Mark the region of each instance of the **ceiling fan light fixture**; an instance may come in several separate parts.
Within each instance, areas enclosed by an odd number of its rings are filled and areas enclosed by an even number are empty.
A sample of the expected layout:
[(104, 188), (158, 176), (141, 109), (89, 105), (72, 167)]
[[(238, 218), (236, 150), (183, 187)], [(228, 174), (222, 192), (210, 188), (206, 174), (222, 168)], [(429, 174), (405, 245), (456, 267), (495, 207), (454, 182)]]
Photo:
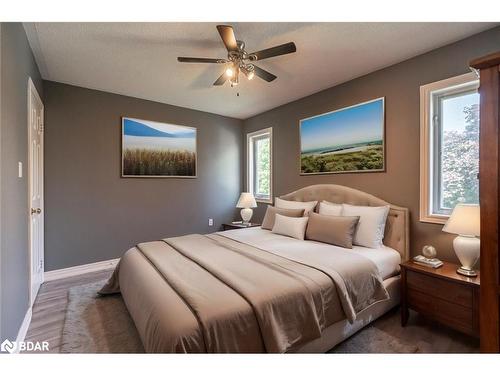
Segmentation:
[(231, 87), (236, 86), (237, 86), (239, 82), (239, 78), (237, 73), (235, 76), (230, 79), (230, 81)]
[(225, 72), (226, 76), (231, 78), (232, 76), (233, 78), (234, 72), (232, 67), (228, 67), (230, 68), (227, 68)]
[(245, 65), (247, 66), (243, 66), (241, 70), (242, 70), (243, 74), (244, 73), (248, 80), (252, 80), (254, 77), (255, 76), (254, 69), (253, 65)]

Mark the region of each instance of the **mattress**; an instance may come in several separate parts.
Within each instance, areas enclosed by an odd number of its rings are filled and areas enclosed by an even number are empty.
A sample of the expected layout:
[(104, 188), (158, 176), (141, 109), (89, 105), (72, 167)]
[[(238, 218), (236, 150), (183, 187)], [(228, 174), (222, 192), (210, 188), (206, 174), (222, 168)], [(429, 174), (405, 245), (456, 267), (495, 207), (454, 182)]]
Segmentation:
[(271, 249), (277, 253), (282, 252), (284, 253), (294, 249), (302, 251), (305, 246), (312, 249), (324, 249), (325, 253), (325, 257), (328, 257), (328, 250), (334, 248), (354, 252), (372, 261), (376, 266), (383, 280), (399, 274), (400, 270), (401, 257), (398, 251), (386, 246), (379, 248), (370, 248), (359, 246), (355, 246), (351, 249), (346, 249), (332, 245), (309, 240), (305, 241), (279, 235), (259, 227), (251, 227), (253, 228), (237, 229), (222, 232), (218, 232), (218, 234), (255, 247), (263, 249)]

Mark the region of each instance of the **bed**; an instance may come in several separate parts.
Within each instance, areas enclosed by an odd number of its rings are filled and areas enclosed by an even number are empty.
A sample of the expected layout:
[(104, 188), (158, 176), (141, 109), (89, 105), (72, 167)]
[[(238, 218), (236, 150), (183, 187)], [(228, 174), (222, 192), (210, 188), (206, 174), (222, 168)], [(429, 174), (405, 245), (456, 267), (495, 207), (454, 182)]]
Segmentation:
[(241, 353), (326, 352), (397, 305), (399, 301), (399, 265), (402, 260), (407, 260), (409, 252), (409, 214), (406, 208), (395, 206), (367, 193), (343, 186), (326, 184), (310, 186), (280, 197), (285, 200), (306, 202), (314, 200), (365, 206), (390, 206), (382, 248), (374, 249), (359, 247), (348, 249), (313, 241), (305, 241), (282, 236), (257, 227), (220, 232), (207, 235), (190, 235), (139, 244), (124, 254), (111, 278), (101, 292), (105, 294), (120, 292), (138, 331), (146, 351), (154, 353)]

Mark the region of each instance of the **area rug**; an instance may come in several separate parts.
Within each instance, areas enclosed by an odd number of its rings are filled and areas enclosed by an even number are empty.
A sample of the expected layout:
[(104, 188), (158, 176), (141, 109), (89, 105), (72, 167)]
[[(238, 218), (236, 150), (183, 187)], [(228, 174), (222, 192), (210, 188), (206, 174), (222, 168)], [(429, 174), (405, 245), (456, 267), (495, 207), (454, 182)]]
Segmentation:
[[(62, 336), (61, 353), (143, 353), (144, 349), (134, 324), (120, 295), (116, 295), (101, 297), (97, 295), (97, 291), (102, 287), (104, 281), (71, 288), (68, 293), (68, 304)], [(330, 351), (330, 353), (414, 353), (418, 351), (418, 347), (414, 345), (409, 345), (377, 328), (371, 326), (362, 330)]]
[(353, 353), (376, 354), (405, 353), (418, 353), (418, 346), (403, 343), (399, 338), (392, 336), (377, 328), (372, 326), (370, 326), (363, 329), (331, 350), (330, 353)]
[(105, 281), (93, 283), (71, 288), (68, 293), (68, 303), (62, 335), (61, 353), (144, 353), (144, 349), (138, 333), (120, 294), (102, 297), (97, 295), (97, 291), (104, 285)]

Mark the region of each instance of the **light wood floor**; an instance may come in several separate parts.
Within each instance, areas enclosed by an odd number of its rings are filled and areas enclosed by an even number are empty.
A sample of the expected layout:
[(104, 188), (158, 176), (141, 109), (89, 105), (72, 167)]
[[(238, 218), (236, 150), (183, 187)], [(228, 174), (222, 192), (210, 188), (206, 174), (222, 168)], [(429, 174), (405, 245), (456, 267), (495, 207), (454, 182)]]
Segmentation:
[[(102, 271), (44, 283), (41, 288), (34, 304), (32, 320), (26, 337), (26, 341), (49, 341), (50, 352), (58, 353), (60, 348), (66, 308), (68, 301), (68, 290), (73, 287), (102, 280), (110, 276), (111, 271)], [(412, 311), (407, 327), (400, 327), (399, 309), (395, 309), (374, 322), (373, 326), (378, 328), (406, 343), (418, 346), (420, 352), (427, 353), (472, 353), (479, 352), (479, 341), (457, 332), (427, 320)]]
[(34, 304), (32, 314), (32, 318), (25, 341), (49, 341), (49, 352), (58, 353), (60, 349), (66, 309), (68, 302), (68, 292), (70, 288), (81, 285), (91, 283), (108, 278), (113, 271), (105, 271), (90, 273), (82, 275), (48, 282), (43, 284), (40, 289)]

